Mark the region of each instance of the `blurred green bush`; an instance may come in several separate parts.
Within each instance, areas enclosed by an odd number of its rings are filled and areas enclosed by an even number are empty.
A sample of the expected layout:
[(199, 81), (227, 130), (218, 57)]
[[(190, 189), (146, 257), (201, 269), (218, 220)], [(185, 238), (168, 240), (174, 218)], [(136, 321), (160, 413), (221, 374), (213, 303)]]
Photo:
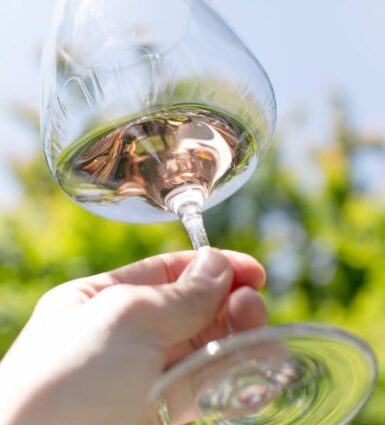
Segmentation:
[[(253, 178), (239, 193), (206, 214), (208, 232), (213, 245), (247, 252), (256, 257), (267, 267), (268, 283), (264, 292), (269, 308), (272, 322), (314, 321), (339, 325), (361, 336), (374, 348), (380, 365), (380, 375), (377, 389), (372, 399), (354, 424), (381, 425), (385, 423), (385, 270), (385, 195), (366, 190), (360, 183), (357, 173), (359, 160), (368, 153), (385, 155), (384, 142), (361, 137), (349, 128), (347, 119), (339, 112), (335, 121), (333, 137), (322, 148), (314, 149), (303, 167), (310, 173), (318, 173), (321, 182), (311, 190), (305, 189), (294, 170), (287, 166), (285, 159), (277, 148), (270, 153)], [(24, 198), (16, 210), (0, 215), (0, 356), (5, 352), (29, 316), (37, 299), (49, 288), (70, 279), (117, 267), (141, 258), (167, 251), (189, 249), (189, 242), (180, 225), (176, 223), (157, 225), (129, 225), (111, 222), (88, 213), (70, 201), (59, 189), (53, 181), (40, 154), (26, 162), (13, 165), (24, 191)]]

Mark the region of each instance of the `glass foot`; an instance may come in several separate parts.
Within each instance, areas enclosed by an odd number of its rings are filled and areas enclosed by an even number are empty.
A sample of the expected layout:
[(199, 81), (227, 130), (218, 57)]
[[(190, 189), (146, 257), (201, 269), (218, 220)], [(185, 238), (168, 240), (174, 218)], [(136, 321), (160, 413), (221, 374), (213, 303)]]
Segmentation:
[(376, 361), (369, 347), (360, 340), (341, 330), (332, 327), (304, 324), (294, 324), (249, 331), (211, 343), (165, 373), (152, 392), (152, 423), (159, 425), (178, 425), (194, 421), (198, 424), (254, 425), (259, 424), (302, 424), (335, 425), (346, 424), (358, 413), (372, 393), (376, 380)]

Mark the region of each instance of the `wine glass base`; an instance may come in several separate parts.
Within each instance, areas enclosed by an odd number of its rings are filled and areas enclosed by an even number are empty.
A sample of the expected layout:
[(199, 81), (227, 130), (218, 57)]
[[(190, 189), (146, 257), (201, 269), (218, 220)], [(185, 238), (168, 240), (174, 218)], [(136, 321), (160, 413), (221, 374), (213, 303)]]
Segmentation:
[(365, 343), (341, 330), (332, 327), (304, 324), (297, 324), (271, 327), (266, 329), (249, 331), (211, 343), (165, 373), (152, 392), (152, 415), (155, 419), (153, 423), (161, 425), (182, 424), (195, 420), (197, 424), (222, 424), (230, 425), (261, 424), (321, 424), (328, 425), (348, 423), (365, 404), (373, 390), (376, 380), (376, 362), (373, 354)]
[(247, 413), (251, 411), (256, 412), (260, 410), (277, 397), (284, 386), (289, 384), (291, 380), (296, 374), (295, 366), (288, 363), (281, 364), (278, 370), (273, 371), (276, 365), (268, 367), (260, 364), (254, 359), (244, 362), (239, 366), (235, 366), (231, 369), (227, 370), (225, 374), (218, 379), (211, 381), (199, 398), (199, 407), (203, 412), (215, 414), (217, 412), (221, 412), (228, 417), (235, 415), (238, 416), (243, 412)]

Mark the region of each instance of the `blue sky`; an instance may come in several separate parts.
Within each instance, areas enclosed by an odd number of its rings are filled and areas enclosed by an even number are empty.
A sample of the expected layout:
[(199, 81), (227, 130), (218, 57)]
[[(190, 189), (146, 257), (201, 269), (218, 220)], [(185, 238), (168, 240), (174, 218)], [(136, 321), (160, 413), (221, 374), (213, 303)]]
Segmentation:
[[(375, 132), (385, 135), (385, 7), (385, 0), (324, 0), (320, 1), (296, 0), (211, 0), (212, 4), (216, 7), (255, 54), (268, 72), (276, 92), (278, 108), (278, 129), (283, 136), (283, 143), (299, 151), (312, 143), (321, 143), (327, 139), (330, 122), (330, 98), (338, 91), (347, 97), (354, 123), (362, 132)], [(47, 28), (53, 0), (14, 0), (1, 2), (0, 9), (0, 126), (0, 208), (12, 204), (18, 197), (17, 187), (6, 170), (9, 157), (18, 154), (29, 155), (35, 147), (29, 131), (13, 118), (9, 111), (12, 102), (22, 102), (38, 106), (40, 94), (39, 67), (39, 50)], [(301, 126), (287, 129), (292, 115), (300, 109), (307, 111), (307, 121)]]

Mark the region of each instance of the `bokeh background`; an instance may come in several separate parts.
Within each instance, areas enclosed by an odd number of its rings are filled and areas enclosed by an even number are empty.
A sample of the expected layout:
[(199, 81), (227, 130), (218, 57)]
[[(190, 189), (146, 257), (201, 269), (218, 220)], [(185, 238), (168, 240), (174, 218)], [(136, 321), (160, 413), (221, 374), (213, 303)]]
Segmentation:
[[(270, 312), (271, 323), (303, 321), (314, 321), (338, 325), (359, 335), (372, 346), (378, 358), (380, 369), (379, 381), (373, 398), (353, 424), (381, 425), (385, 423), (385, 85), (385, 3), (381, 0), (326, 0), (319, 2), (304, 0), (211, 0), (213, 4), (233, 27), (265, 67), (275, 88), (278, 106), (277, 130), (272, 149), (251, 181), (236, 195), (206, 215), (208, 232), (213, 245), (247, 252), (257, 257), (267, 268), (268, 282), (264, 293)], [(49, 22), (53, 0), (15, 0), (0, 3), (0, 247), (0, 357), (7, 349), (27, 319), (36, 301), (47, 289), (69, 279), (113, 268), (144, 257), (163, 252), (190, 248), (187, 238), (178, 223), (155, 225), (123, 225), (92, 216), (71, 202), (54, 183), (45, 166), (39, 143), (38, 112), (40, 92), (39, 69), (40, 50)]]

